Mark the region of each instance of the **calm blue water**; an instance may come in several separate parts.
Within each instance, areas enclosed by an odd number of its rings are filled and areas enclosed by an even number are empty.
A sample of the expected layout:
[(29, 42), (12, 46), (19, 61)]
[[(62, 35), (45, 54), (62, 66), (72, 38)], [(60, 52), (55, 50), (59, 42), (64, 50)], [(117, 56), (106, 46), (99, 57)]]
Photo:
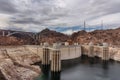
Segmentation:
[[(61, 73), (61, 79), (59, 80), (120, 80), (120, 63), (115, 62), (113, 63), (109, 62), (109, 64), (104, 65), (100, 63), (93, 64), (85, 63), (81, 63), (74, 66), (67, 68), (69, 69), (64, 69)], [(46, 79), (48, 78), (44, 75), (40, 76), (35, 80), (51, 80), (50, 78)]]
[(99, 64), (96, 64), (92, 66), (90, 65), (84, 64), (80, 64), (69, 69), (62, 72), (61, 76), (61, 80), (120, 80), (120, 64), (116, 63), (112, 64), (109, 64), (109, 66), (105, 68), (103, 68), (103, 66)]

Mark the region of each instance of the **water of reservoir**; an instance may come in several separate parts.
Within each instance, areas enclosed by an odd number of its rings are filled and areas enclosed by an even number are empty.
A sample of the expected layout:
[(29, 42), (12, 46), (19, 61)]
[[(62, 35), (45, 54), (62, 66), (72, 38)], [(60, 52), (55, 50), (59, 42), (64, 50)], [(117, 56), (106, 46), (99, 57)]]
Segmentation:
[[(86, 62), (81, 62), (78, 64), (73, 65), (75, 64), (71, 65), (73, 66), (69, 65), (71, 66), (67, 65), (70, 67), (64, 69), (63, 71), (62, 69), (61, 76), (60, 75), (61, 79), (59, 80), (120, 80), (120, 63), (116, 62), (110, 62), (107, 64), (102, 64), (101, 62), (97, 63), (91, 64), (90, 63), (85, 61)], [(34, 80), (52, 80), (48, 77), (45, 76), (47, 75), (42, 74), (44, 75), (40, 76), (36, 79)]]

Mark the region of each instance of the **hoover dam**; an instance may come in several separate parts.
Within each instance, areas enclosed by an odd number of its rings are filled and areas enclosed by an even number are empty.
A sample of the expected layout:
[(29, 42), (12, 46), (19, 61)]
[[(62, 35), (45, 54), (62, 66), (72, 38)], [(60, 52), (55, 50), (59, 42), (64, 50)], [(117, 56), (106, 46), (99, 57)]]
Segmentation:
[[(42, 69), (44, 69), (41, 67), (43, 59), (43, 55), (44, 51), (43, 50), (43, 46), (35, 45), (24, 45), (22, 46), (1, 46), (0, 49), (0, 71), (1, 79), (4, 80), (32, 80), (36, 79), (41, 80), (46, 80), (41, 78), (43, 77), (41, 76), (45, 75)], [(86, 75), (91, 72), (90, 68), (94, 69), (92, 70), (94, 71), (98, 70), (96, 68), (98, 67), (92, 67), (94, 68), (87, 66), (89, 65), (86, 65), (89, 60), (89, 58), (95, 58), (96, 57), (101, 59), (102, 60), (104, 59), (108, 61), (111, 60), (115, 62), (116, 63), (115, 66), (113, 65), (113, 72), (118, 70), (115, 69), (114, 68), (117, 66), (119, 68), (118, 65), (120, 65), (118, 62), (120, 61), (120, 48), (108, 47), (108, 51), (109, 50), (107, 54), (108, 54), (107, 57), (104, 57), (104, 52), (103, 50), (104, 46), (97, 46), (97, 45), (92, 46), (93, 49), (92, 50), (90, 45), (71, 45), (65, 46), (65, 45), (59, 47), (60, 53), (61, 55), (59, 61), (60, 59), (61, 69), (60, 67), (61, 76), (61, 80), (71, 80), (76, 76), (72, 73), (78, 72), (78, 77), (82, 76), (81, 78), (84, 78), (82, 79), (86, 80), (88, 79), (86, 77), (79, 74), (80, 71), (84, 73), (84, 75)], [(54, 44), (53, 46), (49, 46), (46, 48), (48, 48), (50, 52), (49, 51), (50, 60), (51, 62), (52, 53), (54, 49)], [(99, 63), (93, 62), (93, 66), (97, 66), (101, 64)], [(81, 59), (83, 55), (83, 58), (87, 58), (83, 60), (86, 64), (81, 63)], [(63, 75), (67, 75), (68, 76), (67, 78)], [(97, 59), (93, 61), (100, 61)], [(74, 77), (70, 79), (69, 77)], [(117, 80), (119, 79), (115, 78), (113, 78)], [(99, 68), (98, 71), (101, 71)], [(90, 74), (91, 75), (90, 77), (94, 75)], [(79, 80), (80, 78), (78, 78), (78, 79), (75, 80)], [(110, 80), (114, 80), (112, 79), (107, 79)], [(98, 79), (96, 80), (100, 80), (102, 79)], [(92, 59), (90, 59), (91, 62)], [(112, 66), (111, 63), (110, 66)], [(117, 75), (116, 73), (115, 77)], [(68, 75), (70, 74), (71, 76)], [(113, 74), (112, 76), (114, 77)], [(49, 64), (51, 64), (50, 62)], [(88, 73), (87, 71), (88, 69)], [(77, 76), (75, 77), (77, 78)], [(118, 75), (117, 77), (119, 77)]]

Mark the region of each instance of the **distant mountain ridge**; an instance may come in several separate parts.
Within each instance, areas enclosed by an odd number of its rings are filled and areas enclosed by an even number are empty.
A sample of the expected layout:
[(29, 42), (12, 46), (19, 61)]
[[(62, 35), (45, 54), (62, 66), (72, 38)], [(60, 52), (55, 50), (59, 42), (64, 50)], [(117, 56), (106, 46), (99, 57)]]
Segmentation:
[[(27, 35), (30, 34), (32, 35), (34, 33), (30, 32), (17, 31), (11, 30), (4, 30), (0, 29), (0, 45), (19, 45), (30, 44), (34, 44), (33, 41), (33, 39), (29, 36)], [(10, 33), (15, 33), (13, 32), (18, 32), (15, 34), (10, 35), (12, 36), (7, 36), (9, 32)], [(4, 32), (4, 37), (3, 34), (3, 30)]]
[(62, 33), (51, 30), (47, 28), (45, 29), (38, 33), (38, 34), (40, 37), (40, 42), (47, 42), (52, 43), (59, 42), (63, 42), (67, 41), (68, 37), (68, 36)]
[[(63, 42), (67, 41), (68, 37), (68, 36), (62, 33), (51, 30), (47, 28), (45, 29), (40, 32), (36, 33), (36, 34), (39, 38), (38, 39), (36, 42), (34, 42), (36, 41), (27, 34), (35, 34), (33, 32), (27, 32), (17, 31), (5, 30), (0, 30), (0, 36), (1, 34), (0, 38), (1, 40), (0, 41), (0, 45), (27, 45), (25, 44), (29, 45), (27, 44), (31, 45), (35, 44), (38, 42), (40, 43), (38, 43), (37, 44), (39, 44), (42, 42), (42, 43), (45, 42), (52, 43), (59, 42)], [(2, 36), (2, 32), (4, 31), (5, 33), (5, 35), (9, 33), (7, 32), (20, 32), (18, 33), (17, 33), (8, 37), (6, 36)], [(5, 39), (6, 41), (7, 42), (4, 41)]]
[(91, 32), (81, 31), (76, 32), (71, 35), (71, 39), (73, 42), (77, 42), (85, 44), (83, 43), (89, 43), (91, 41), (95, 43), (95, 44), (100, 43), (106, 42), (110, 44), (116, 45), (120, 45), (120, 28), (116, 28), (118, 29), (114, 29), (102, 30), (96, 30)]
[[(38, 33), (36, 33), (39, 37), (38, 40), (39, 44), (45, 42), (47, 42), (51, 44), (57, 42), (65, 42), (67, 41), (71, 43), (77, 42), (81, 44), (88, 43), (92, 41), (93, 42), (96, 44), (104, 42), (106, 42), (110, 44), (116, 45), (120, 45), (120, 27), (116, 29), (100, 30), (96, 30), (91, 32), (87, 32), (83, 30), (81, 31), (76, 32), (71, 35), (69, 35), (69, 36), (59, 32), (57, 32), (53, 30), (51, 30), (47, 28)], [(11, 36), (7, 37), (3, 37), (2, 35), (2, 31), (6, 31), (5, 32), (6, 35), (8, 31), (12, 32), (16, 32), (17, 31), (5, 30), (0, 30), (0, 45), (24, 45), (29, 44), (29, 45), (33, 44), (31, 45), (35, 44), (35, 40), (33, 40), (30, 36), (29, 37), (26, 33), (33, 34), (35, 34), (32, 32), (20, 32)], [(25, 33), (26, 34), (19, 34), (21, 33)]]

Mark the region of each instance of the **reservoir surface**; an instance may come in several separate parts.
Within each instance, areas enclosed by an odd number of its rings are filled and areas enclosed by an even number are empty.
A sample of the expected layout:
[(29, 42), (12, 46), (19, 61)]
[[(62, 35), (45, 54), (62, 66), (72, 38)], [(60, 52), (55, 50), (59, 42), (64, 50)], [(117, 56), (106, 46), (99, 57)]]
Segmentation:
[[(106, 64), (104, 64), (100, 62), (96, 63), (92, 63), (92, 64), (86, 61), (82, 62), (81, 62), (77, 64), (73, 64), (71, 67), (71, 65), (69, 66), (68, 64), (68, 68), (63, 69), (61, 73), (60, 80), (120, 80), (120, 63), (116, 62), (109, 62)], [(34, 80), (53, 80), (51, 79), (50, 78), (50, 77), (43, 74), (44, 75), (40, 76), (36, 79)]]

